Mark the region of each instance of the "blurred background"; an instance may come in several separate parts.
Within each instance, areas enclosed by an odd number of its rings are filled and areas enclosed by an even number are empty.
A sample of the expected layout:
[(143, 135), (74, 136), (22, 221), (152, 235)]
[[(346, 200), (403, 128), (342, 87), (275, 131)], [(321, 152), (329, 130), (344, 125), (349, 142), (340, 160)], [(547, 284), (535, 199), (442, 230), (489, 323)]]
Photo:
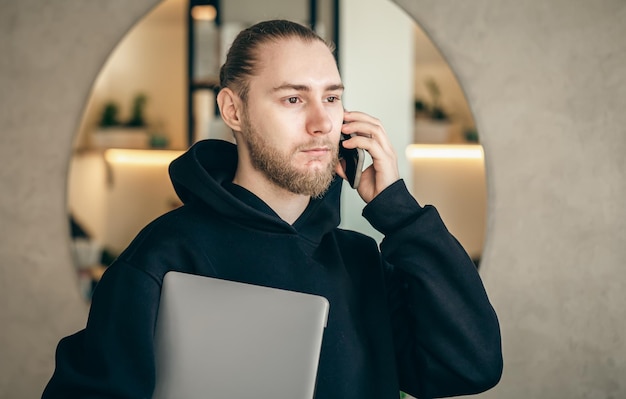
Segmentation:
[[(105, 268), (130, 242), (143, 226), (161, 214), (180, 205), (168, 178), (167, 167), (170, 161), (195, 142), (208, 138), (233, 141), (232, 134), (222, 121), (215, 104), (219, 83), (219, 71), (231, 42), (239, 31), (263, 19), (284, 18), (311, 26), (327, 41), (335, 43), (337, 59), (348, 86), (343, 100), (348, 108), (363, 110), (381, 118), (397, 147), (408, 186), (423, 204), (435, 204), (451, 231), (462, 243), (478, 266), (484, 241), (486, 214), (486, 189), (483, 154), (474, 120), (462, 89), (448, 63), (420, 26), (394, 4), (373, 0), (372, 5), (344, 3), (346, 19), (342, 24), (340, 2), (336, 0), (265, 1), (233, 0), (164, 0), (130, 29), (108, 58), (94, 83), (74, 142), (68, 182), (68, 213), (75, 229), (73, 244), (81, 290), (87, 298)], [(381, 235), (369, 226), (359, 214), (364, 203), (350, 190), (345, 190), (342, 227), (358, 230), (382, 239)], [(368, 28), (366, 17), (393, 27), (394, 40), (390, 43), (358, 29)], [(350, 28), (352, 7), (358, 7), (362, 23)], [(366, 67), (353, 63), (355, 59), (367, 59)]]

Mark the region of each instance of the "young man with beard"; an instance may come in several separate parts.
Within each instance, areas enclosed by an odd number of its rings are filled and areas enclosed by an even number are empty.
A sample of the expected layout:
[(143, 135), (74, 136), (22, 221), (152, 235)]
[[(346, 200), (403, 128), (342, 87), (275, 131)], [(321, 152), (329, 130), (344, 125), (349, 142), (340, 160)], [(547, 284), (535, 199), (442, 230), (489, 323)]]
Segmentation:
[[(59, 342), (56, 369), (43, 398), (103, 397), (150, 398), (154, 385), (153, 336), (163, 274), (173, 270), (320, 295), (330, 301), (330, 312), (321, 350), (316, 396), (320, 398), (397, 399), (400, 390), (421, 398), (474, 394), (496, 385), (503, 369), (498, 322), (473, 263), (444, 225), (433, 206), (419, 206), (399, 177), (396, 156), (380, 121), (363, 113), (345, 111), (341, 101), (343, 86), (331, 49), (311, 30), (287, 21), (265, 21), (243, 31), (235, 40), (220, 73), (221, 87), (217, 100), (224, 122), (232, 129), (238, 145), (212, 140), (197, 143), (171, 165), (170, 172), (175, 189), (185, 205), (150, 223), (108, 269), (95, 291), (87, 328)], [(342, 144), (347, 148), (359, 147), (369, 152), (374, 162), (363, 173), (357, 192), (366, 203), (363, 216), (386, 237), (380, 245), (362, 234), (339, 229), (339, 203), (343, 172), (337, 153), (341, 133), (356, 134)]]

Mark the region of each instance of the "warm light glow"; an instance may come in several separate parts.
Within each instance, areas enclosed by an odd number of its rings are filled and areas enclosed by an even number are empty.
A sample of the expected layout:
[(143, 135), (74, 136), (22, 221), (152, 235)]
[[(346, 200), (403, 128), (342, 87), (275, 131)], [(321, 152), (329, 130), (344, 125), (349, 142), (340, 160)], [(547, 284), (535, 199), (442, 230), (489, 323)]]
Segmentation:
[(166, 165), (183, 153), (183, 151), (165, 150), (149, 150), (127, 149), (107, 149), (104, 156), (107, 162), (114, 163), (149, 165)]
[(196, 20), (207, 21), (214, 21), (217, 15), (217, 9), (212, 5), (195, 5), (191, 10), (192, 19)]
[(406, 155), (409, 159), (428, 158), (439, 158), (456, 159), (460, 158), (467, 159), (484, 159), (484, 154), (482, 146), (477, 144), (412, 144), (407, 147), (406, 151)]

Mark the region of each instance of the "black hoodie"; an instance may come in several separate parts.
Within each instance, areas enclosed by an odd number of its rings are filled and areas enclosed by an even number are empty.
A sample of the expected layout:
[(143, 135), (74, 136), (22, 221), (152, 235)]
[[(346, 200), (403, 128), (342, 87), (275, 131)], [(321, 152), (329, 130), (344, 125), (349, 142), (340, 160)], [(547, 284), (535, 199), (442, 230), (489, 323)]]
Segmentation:
[(398, 399), (400, 389), (418, 398), (426, 398), (478, 393), (495, 385), (501, 376), (502, 364), (499, 325), (472, 260), (445, 227), (434, 207), (421, 207), (408, 192), (401, 180), (386, 189), (365, 207), (362, 215), (385, 236), (379, 250), (375, 241), (367, 236), (338, 228), (341, 180), (336, 178), (322, 199), (313, 199), (293, 226), (280, 219), (269, 206), (249, 191), (232, 183), (237, 161), (236, 146), (225, 142), (209, 140), (196, 144), (170, 165), (171, 182), (185, 205), (149, 223), (105, 273), (95, 291), (86, 328), (58, 343), (55, 371), (42, 398), (151, 398), (155, 380), (153, 337), (163, 275), (173, 270), (320, 295), (330, 300), (330, 312), (321, 351), (316, 398)]

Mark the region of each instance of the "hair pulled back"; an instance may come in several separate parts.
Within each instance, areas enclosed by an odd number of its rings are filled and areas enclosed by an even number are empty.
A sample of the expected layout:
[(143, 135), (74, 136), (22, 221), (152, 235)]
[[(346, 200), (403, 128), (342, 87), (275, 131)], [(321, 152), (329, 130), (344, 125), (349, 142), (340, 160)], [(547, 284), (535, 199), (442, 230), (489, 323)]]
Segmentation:
[(249, 89), (248, 78), (255, 74), (259, 59), (259, 46), (269, 42), (277, 42), (283, 39), (298, 38), (308, 43), (317, 40), (326, 43), (332, 53), (334, 45), (327, 43), (311, 29), (297, 23), (285, 20), (271, 20), (258, 23), (240, 32), (234, 40), (227, 54), (226, 59), (220, 70), (220, 88), (228, 87), (233, 90), (245, 103)]

